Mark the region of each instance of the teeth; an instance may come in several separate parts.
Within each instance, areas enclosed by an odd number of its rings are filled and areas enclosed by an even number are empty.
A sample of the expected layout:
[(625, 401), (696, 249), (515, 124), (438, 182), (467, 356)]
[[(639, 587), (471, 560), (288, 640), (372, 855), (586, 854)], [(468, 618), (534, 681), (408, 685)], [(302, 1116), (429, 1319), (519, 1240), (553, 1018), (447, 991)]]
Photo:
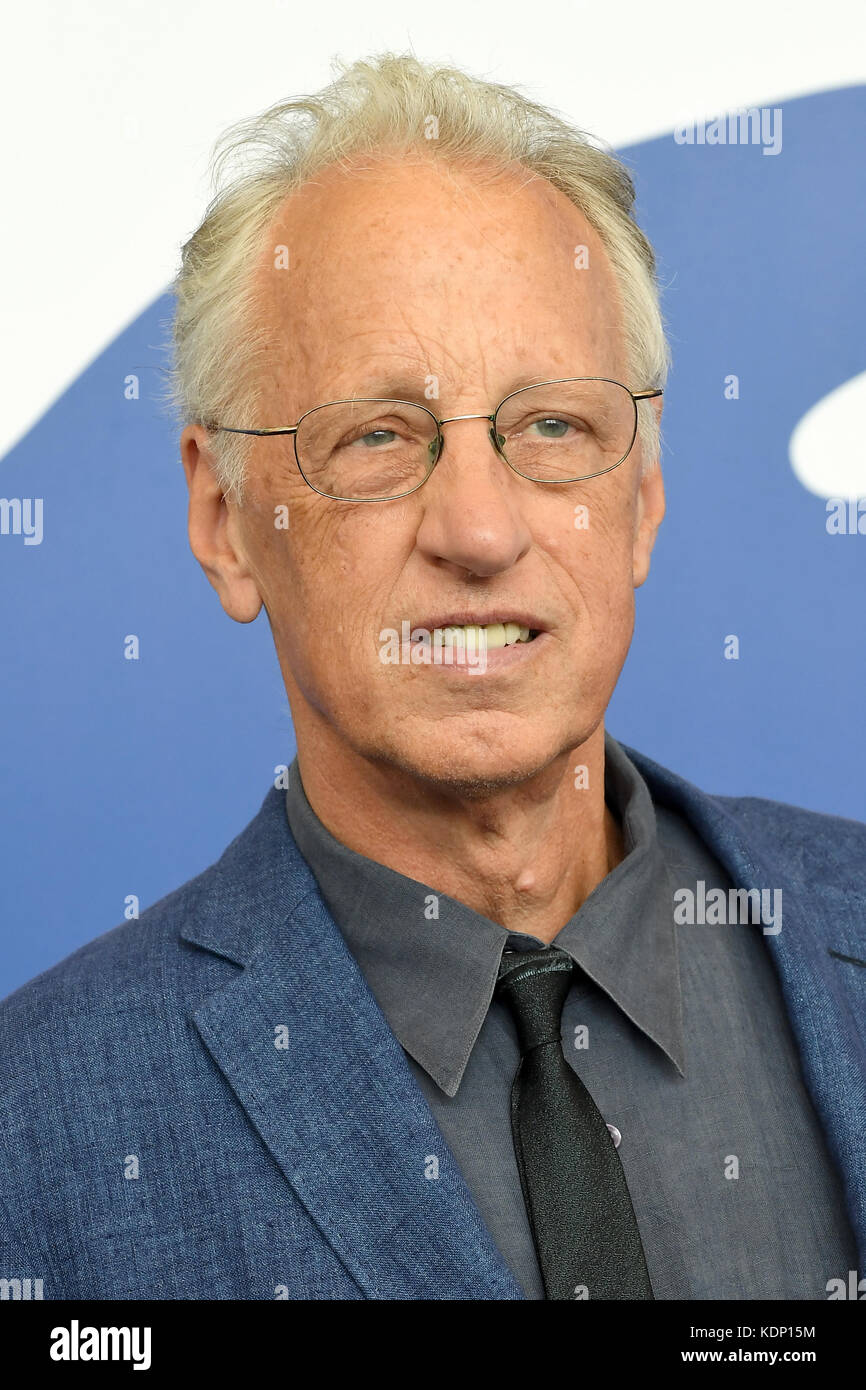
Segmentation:
[(433, 638), (435, 642), (441, 641), (444, 646), (464, 647), (468, 645), (476, 650), (480, 648), (483, 634), (486, 649), (495, 649), (529, 640), (530, 628), (513, 622), (505, 622), (482, 626), (476, 625), (450, 626), (443, 629), (434, 629)]

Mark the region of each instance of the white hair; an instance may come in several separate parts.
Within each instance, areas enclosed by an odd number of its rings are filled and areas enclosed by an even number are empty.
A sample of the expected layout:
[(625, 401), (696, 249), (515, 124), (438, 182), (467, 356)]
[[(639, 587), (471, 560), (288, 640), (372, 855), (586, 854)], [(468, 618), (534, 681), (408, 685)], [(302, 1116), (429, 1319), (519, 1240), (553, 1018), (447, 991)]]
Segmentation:
[[(350, 166), (357, 156), (421, 151), (447, 162), (486, 163), (503, 172), (518, 165), (549, 181), (572, 201), (598, 233), (614, 272), (632, 390), (664, 386), (671, 361), (660, 308), (654, 249), (634, 217), (635, 188), (627, 166), (560, 115), (526, 98), (515, 88), (477, 79), (454, 67), (425, 64), (412, 55), (385, 54), (348, 64), (335, 63), (336, 79), (318, 94), (285, 101), (229, 129), (216, 144), (213, 163), (214, 195), (199, 226), (184, 246), (177, 279), (169, 401), (184, 423), (257, 428), (259, 368), (268, 350), (252, 276), (267, 228), (288, 195), (330, 165)], [(214, 431), (210, 441), (220, 484), (226, 495), (241, 500), (251, 437)], [(660, 443), (656, 415), (648, 402), (638, 406), (640, 440), (645, 469), (655, 467)]]

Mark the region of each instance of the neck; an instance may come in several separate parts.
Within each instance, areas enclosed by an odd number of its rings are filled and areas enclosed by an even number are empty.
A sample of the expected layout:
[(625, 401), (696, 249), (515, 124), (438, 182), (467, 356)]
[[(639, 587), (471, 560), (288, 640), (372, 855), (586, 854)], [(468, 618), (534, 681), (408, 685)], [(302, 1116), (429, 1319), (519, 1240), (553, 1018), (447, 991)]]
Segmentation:
[[(307, 738), (298, 729), (298, 761), (305, 792), (315, 813), (333, 836), (354, 851), (461, 902), (510, 931), (524, 932), (549, 943), (604, 877), (625, 857), (620, 828), (604, 801), (604, 732), (601, 724), (585, 742), (563, 754), (526, 782), (502, 789), (482, 799), (461, 797), (394, 767), (379, 764), (327, 739)], [(576, 763), (587, 767), (587, 786), (576, 790), (574, 771)]]

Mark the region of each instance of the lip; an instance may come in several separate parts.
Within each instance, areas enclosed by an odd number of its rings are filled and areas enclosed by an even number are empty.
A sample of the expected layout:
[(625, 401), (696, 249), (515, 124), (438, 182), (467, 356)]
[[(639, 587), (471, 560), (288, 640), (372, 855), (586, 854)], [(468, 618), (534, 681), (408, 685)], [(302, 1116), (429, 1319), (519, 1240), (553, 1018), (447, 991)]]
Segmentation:
[[(539, 653), (547, 650), (549, 634), (548, 630), (538, 630), (536, 636), (529, 642), (519, 642), (498, 648), (485, 648), (482, 654), (476, 654), (469, 660), (456, 659), (452, 662), (447, 660), (431, 661), (428, 669), (437, 671), (439, 679), (481, 679), (518, 670), (524, 664), (538, 659)], [(424, 663), (425, 669), (429, 663)]]
[(412, 629), (420, 628), (430, 632), (447, 627), (478, 626), (488, 626), (494, 624), (512, 622), (541, 634), (549, 630), (547, 625), (536, 615), (524, 610), (495, 610), (486, 615), (466, 610), (454, 610), (412, 623)]

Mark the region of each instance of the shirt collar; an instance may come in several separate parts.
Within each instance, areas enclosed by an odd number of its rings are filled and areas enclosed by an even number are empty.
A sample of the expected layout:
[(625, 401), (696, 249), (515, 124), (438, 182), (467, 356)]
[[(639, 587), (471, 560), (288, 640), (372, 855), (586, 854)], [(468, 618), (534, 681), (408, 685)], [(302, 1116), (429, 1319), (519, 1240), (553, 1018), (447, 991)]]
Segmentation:
[[(447, 1095), (455, 1095), (493, 997), (502, 953), (506, 946), (541, 947), (537, 938), (509, 931), (462, 903), (347, 848), (328, 831), (313, 810), (305, 794), (296, 758), (288, 770), (286, 809), (291, 832), (317, 880), (323, 898), (362, 971), (395, 1037)], [(655, 813), (646, 783), (618, 743), (605, 735), (605, 794), (621, 824), (626, 856), (598, 886), (556, 936), (555, 945), (564, 950), (650, 1040), (683, 1072), (684, 1047), (672, 888), (656, 832)]]

